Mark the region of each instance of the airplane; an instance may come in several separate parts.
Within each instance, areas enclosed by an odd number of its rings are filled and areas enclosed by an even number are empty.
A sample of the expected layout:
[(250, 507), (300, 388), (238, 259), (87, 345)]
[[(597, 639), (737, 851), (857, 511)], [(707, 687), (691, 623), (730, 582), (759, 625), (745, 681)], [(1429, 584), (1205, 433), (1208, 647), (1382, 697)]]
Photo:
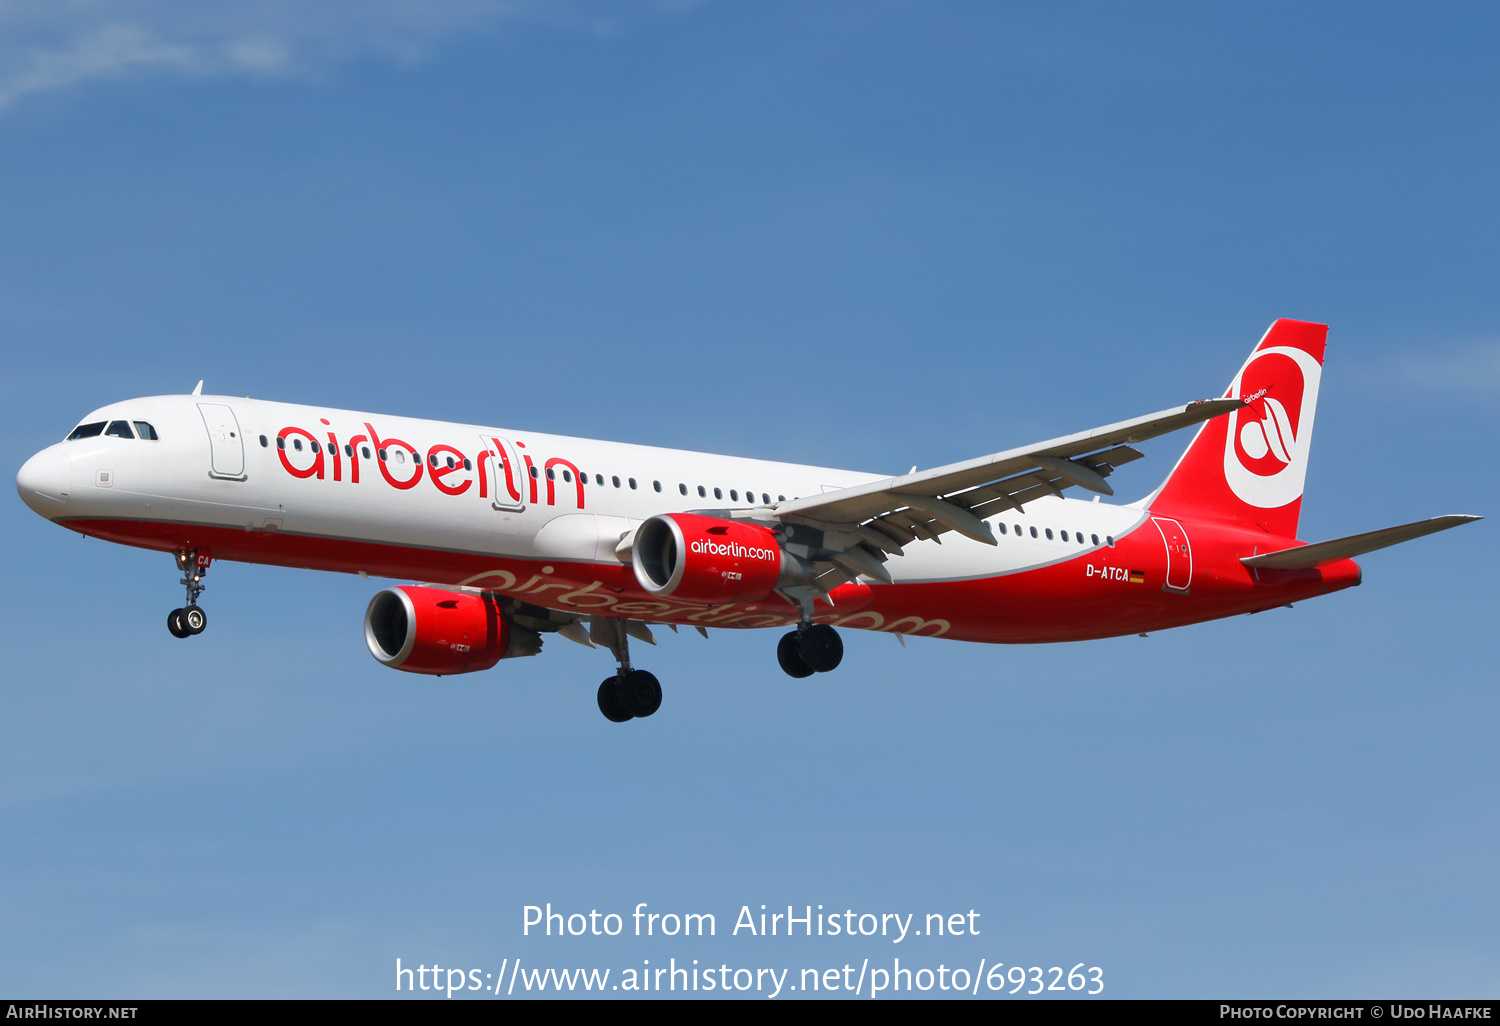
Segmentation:
[[(379, 663), (403, 671), (440, 676), (491, 669), (502, 659), (536, 655), (549, 633), (612, 653), (617, 668), (596, 690), (599, 711), (614, 723), (652, 716), (663, 702), (658, 678), (631, 663), (630, 640), (656, 644), (651, 627), (788, 628), (777, 643), (778, 664), (794, 679), (836, 669), (843, 655), (841, 628), (992, 643), (1064, 642), (1138, 634), (1287, 605), (1361, 584), (1356, 556), (1481, 518), (1451, 515), (1312, 544), (1296, 538), (1327, 333), (1323, 324), (1282, 319), (1269, 328), (1223, 395), (1072, 435), (896, 477), (637, 445), (203, 394), (144, 397), (101, 407), (23, 465), (15, 479), (21, 499), (44, 518), (83, 535), (174, 554), (187, 602), (168, 613), (168, 632), (185, 640), (204, 631), (203, 578), (216, 561), (250, 562), (418, 581), (377, 591), (363, 616), (366, 646)], [(1136, 503), (1105, 503), (1114, 469), (1144, 456), (1134, 445), (1194, 424), (1198, 432), (1160, 488)]]

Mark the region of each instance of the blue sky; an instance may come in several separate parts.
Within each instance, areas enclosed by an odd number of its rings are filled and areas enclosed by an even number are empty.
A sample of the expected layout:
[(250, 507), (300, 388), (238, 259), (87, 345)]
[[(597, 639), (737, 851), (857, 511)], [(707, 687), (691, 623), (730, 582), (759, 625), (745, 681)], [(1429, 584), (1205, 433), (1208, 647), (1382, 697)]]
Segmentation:
[[(1486, 5), (1048, 5), (849, 3), (262, 3), (236, 13), (170, 1), (0, 5), (0, 442), (13, 468), (105, 401), (205, 387), (213, 391), (881, 471), (948, 462), (1218, 394), (1266, 325), (1284, 315), (1332, 325), (1301, 535), (1312, 541), (1448, 512), (1491, 514), (1499, 490), (1487, 469), (1500, 389), (1497, 15)], [(622, 968), (672, 958), (798, 968), (902, 957), (904, 964), (1102, 965), (1109, 996), (1492, 996), (1500, 988), (1494, 570), (1499, 555), (1489, 521), (1364, 558), (1364, 587), (1303, 606), (1150, 636), (1065, 646), (987, 647), (850, 633), (838, 673), (792, 682), (775, 667), (773, 633), (670, 636), (638, 657), (667, 687), (659, 716), (619, 730), (593, 708), (606, 657), (556, 640), (540, 658), (439, 682), (387, 671), (365, 653), (358, 624), (373, 583), (296, 571), (222, 565), (209, 578), (210, 631), (185, 645), (162, 628), (180, 593), (168, 557), (77, 539), (12, 500), (0, 506), (7, 588), (0, 634), (8, 655), (0, 696), (0, 992), (8, 996), (378, 996), (391, 992), (394, 961), (488, 969), (501, 961)], [(910, 913), (979, 910), (983, 935), (925, 942), (540, 940), (520, 936), (522, 905), (549, 902), (562, 909), (713, 911), (724, 934), (742, 904)], [(1169, 436), (1116, 478), (1123, 499), (1154, 488), (1188, 438)]]

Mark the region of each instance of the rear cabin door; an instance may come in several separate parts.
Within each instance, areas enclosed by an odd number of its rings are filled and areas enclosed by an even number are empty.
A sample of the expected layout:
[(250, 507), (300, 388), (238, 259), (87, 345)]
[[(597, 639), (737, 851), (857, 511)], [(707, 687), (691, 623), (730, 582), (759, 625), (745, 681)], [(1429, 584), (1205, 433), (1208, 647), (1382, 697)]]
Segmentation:
[(198, 407), (206, 428), (211, 446), (211, 464), (210, 477), (241, 481), (245, 480), (243, 438), (233, 410), (226, 405), (205, 403), (198, 403)]
[(1185, 531), (1177, 520), (1153, 516), (1152, 521), (1160, 532), (1163, 539), (1167, 555), (1167, 572), (1164, 590), (1183, 592), (1189, 591), (1192, 575), (1192, 555), (1189, 541)]

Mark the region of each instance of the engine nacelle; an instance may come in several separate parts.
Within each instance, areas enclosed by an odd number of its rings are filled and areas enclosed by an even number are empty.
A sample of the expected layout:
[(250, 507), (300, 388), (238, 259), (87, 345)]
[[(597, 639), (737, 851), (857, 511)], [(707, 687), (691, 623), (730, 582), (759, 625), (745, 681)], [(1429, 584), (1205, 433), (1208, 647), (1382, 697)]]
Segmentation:
[(788, 576), (802, 576), (803, 562), (785, 552), (776, 533), (758, 524), (683, 513), (655, 515), (640, 525), (633, 542), (632, 561), (637, 581), (651, 595), (707, 605), (757, 601), (770, 595)]
[(409, 672), (439, 675), (463, 673), (489, 669), (503, 658), (537, 654), (541, 647), (540, 634), (509, 622), (490, 595), (402, 585), (384, 590), (373, 596), (365, 615), (365, 636), (370, 651), (383, 665)]

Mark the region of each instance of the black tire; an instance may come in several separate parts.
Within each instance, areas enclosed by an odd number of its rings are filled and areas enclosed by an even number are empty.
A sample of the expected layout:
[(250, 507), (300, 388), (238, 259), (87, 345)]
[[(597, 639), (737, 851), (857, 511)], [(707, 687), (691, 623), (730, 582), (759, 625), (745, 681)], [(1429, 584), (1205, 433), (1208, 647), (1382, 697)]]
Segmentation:
[(175, 637), (183, 640), (191, 635), (189, 633), (181, 622), (182, 609), (175, 609), (169, 612), (167, 620), (167, 625), (170, 633)]
[(785, 673), (794, 678), (805, 678), (811, 676), (815, 671), (803, 661), (799, 651), (798, 636), (798, 631), (791, 631), (783, 636), (778, 643), (777, 652), (778, 662)]
[(617, 677), (610, 677), (602, 682), (598, 691), (597, 698), (599, 709), (606, 719), (616, 723), (628, 721), (634, 717), (623, 705), (620, 700)]
[(833, 670), (840, 664), (843, 654), (843, 644), (838, 632), (831, 626), (824, 624), (815, 624), (801, 632), (798, 642), (798, 651), (803, 663), (816, 672), (827, 672)]
[(659, 708), (662, 701), (662, 689), (656, 677), (647, 671), (639, 670), (632, 670), (620, 676), (619, 694), (621, 705), (634, 716), (642, 718), (652, 716)]
[(202, 608), (195, 605), (190, 605), (178, 611), (182, 627), (190, 635), (201, 634), (206, 627), (207, 622), (206, 613)]

